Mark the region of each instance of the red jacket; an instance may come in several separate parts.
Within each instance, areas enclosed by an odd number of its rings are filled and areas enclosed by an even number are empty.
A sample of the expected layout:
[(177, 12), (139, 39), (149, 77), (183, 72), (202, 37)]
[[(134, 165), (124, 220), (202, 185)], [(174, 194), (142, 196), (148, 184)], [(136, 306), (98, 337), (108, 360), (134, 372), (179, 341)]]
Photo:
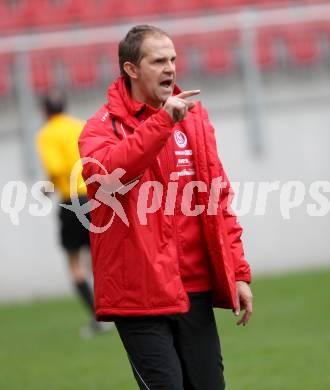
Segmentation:
[[(123, 168), (126, 173), (120, 180), (126, 184), (139, 178), (138, 184), (125, 194), (116, 192), (115, 197), (121, 204), (129, 222), (128, 226), (115, 214), (111, 226), (102, 233), (91, 233), (91, 247), (93, 263), (96, 314), (98, 320), (110, 319), (117, 315), (125, 316), (170, 314), (187, 312), (189, 308), (189, 301), (181, 280), (177, 253), (178, 247), (175, 218), (171, 215), (164, 215), (164, 203), (158, 211), (147, 215), (147, 225), (142, 225), (138, 219), (137, 204), (140, 188), (146, 181), (158, 181), (166, 188), (168, 184), (157, 161), (157, 156), (167, 141), (174, 127), (172, 120), (164, 110), (160, 110), (141, 123), (138, 118), (140, 112), (148, 108), (148, 106), (132, 101), (122, 79), (121, 77), (109, 87), (109, 101), (87, 123), (79, 139), (79, 146), (81, 157), (90, 157), (102, 164), (90, 162), (84, 164), (83, 175), (86, 181), (95, 174), (104, 175), (104, 167), (110, 174), (117, 168)], [(250, 269), (245, 259), (241, 239), (242, 230), (235, 217), (229, 210), (228, 200), (231, 195), (230, 185), (218, 157), (213, 127), (210, 123), (205, 109), (198, 102), (194, 108), (180, 124), (187, 134), (193, 153), (197, 179), (206, 183), (207, 192), (197, 192), (197, 204), (208, 206), (212, 179), (220, 177), (226, 183), (221, 192), (217, 212), (210, 215), (204, 211), (201, 215), (203, 227), (209, 253), (214, 307), (235, 308), (235, 280), (250, 282)], [(104, 203), (102, 203), (91, 212), (92, 223), (97, 226), (105, 226), (113, 216), (113, 209)], [(95, 182), (87, 185), (89, 198), (94, 199), (100, 184)]]

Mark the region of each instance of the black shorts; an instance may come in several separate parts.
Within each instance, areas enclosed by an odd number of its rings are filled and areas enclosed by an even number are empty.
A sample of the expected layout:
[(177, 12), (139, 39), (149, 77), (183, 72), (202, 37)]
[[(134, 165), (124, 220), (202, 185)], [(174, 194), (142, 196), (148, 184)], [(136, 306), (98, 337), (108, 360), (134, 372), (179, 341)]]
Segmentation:
[(211, 300), (211, 293), (191, 293), (189, 296), (191, 305), (189, 313), (165, 316), (121, 317), (116, 319), (115, 323), (127, 353), (136, 380), (141, 390), (157, 389), (162, 390), (223, 390), (225, 386), (221, 350)]
[[(90, 246), (89, 230), (85, 228), (79, 220), (74, 212), (65, 208), (60, 206), (59, 214), (60, 228), (60, 241), (63, 248), (68, 252), (73, 252), (78, 250), (85, 246)], [(89, 200), (86, 196), (82, 196), (78, 198), (81, 205)], [(70, 204), (72, 201), (63, 201), (62, 203)], [(89, 215), (85, 216), (89, 219)]]

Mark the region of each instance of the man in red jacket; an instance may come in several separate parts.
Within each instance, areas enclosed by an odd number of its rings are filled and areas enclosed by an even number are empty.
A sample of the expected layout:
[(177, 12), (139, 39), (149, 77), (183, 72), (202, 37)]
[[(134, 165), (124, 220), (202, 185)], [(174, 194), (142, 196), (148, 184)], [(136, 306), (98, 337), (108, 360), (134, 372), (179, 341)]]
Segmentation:
[(166, 389), (170, 390), (197, 389), (219, 390), (225, 388), (221, 351), (212, 307), (231, 308), (237, 316), (243, 308), (244, 313), (238, 324), (246, 325), (252, 312), (252, 296), (249, 285), (251, 279), (249, 266), (245, 259), (241, 239), (242, 230), (230, 208), (231, 188), (218, 156), (214, 132), (206, 111), (199, 102), (192, 102), (187, 98), (199, 94), (198, 90), (181, 92), (175, 84), (175, 49), (171, 40), (165, 32), (153, 26), (136, 26), (129, 31), (119, 46), (119, 60), (121, 75), (109, 88), (108, 101), (87, 123), (79, 139), (80, 154), (83, 160), (83, 175), (87, 185), (91, 209), (91, 244), (93, 263), (96, 315), (98, 320), (114, 320), (125, 348), (140, 389)]

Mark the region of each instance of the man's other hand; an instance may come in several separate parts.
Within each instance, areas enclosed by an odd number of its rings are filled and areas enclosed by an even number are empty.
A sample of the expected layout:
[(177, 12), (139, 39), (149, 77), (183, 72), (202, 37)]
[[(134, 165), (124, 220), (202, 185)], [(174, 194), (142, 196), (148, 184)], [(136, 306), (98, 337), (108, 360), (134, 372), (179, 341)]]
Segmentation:
[(236, 284), (236, 307), (234, 310), (234, 315), (239, 316), (241, 309), (245, 311), (242, 317), (237, 323), (237, 325), (241, 325), (242, 323), (244, 327), (248, 322), (252, 314), (252, 302), (253, 298), (251, 290), (249, 286), (246, 282), (242, 281), (237, 281)]

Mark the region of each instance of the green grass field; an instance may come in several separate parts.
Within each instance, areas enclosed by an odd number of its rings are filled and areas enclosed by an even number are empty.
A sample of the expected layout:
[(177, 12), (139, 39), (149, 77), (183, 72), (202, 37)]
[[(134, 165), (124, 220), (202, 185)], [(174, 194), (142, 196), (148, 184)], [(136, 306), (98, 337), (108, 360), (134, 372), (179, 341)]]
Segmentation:
[[(256, 278), (253, 284), (254, 300), (254, 315), (248, 327), (238, 327), (234, 324), (236, 319), (230, 311), (216, 310), (217, 321), (221, 338), (224, 359), (227, 390), (294, 390), (298, 389), (315, 390), (330, 389), (330, 269), (311, 272), (262, 278)], [(125, 390), (137, 388), (133, 379), (127, 360), (116, 331), (85, 340), (80, 338), (79, 327), (87, 322), (87, 316), (77, 300), (73, 299), (43, 301), (9, 306), (0, 306), (0, 390), (67, 390), (112, 389)]]

